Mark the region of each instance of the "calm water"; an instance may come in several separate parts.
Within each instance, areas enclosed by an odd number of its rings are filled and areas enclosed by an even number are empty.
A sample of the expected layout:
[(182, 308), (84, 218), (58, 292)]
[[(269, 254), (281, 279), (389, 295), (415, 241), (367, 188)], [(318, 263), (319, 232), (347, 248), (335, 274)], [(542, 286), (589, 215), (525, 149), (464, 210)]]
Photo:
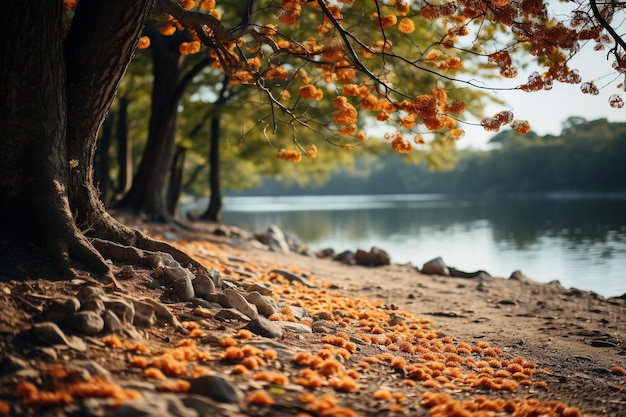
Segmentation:
[(626, 198), (516, 198), (485, 201), (450, 199), (440, 195), (390, 195), (384, 196), (235, 197), (226, 199), (224, 221), (259, 231), (274, 223), (283, 230), (293, 232), (308, 242), (314, 250), (331, 247), (338, 251), (376, 246), (385, 249), (391, 256), (394, 263), (411, 263), (417, 266), (440, 255), (448, 265), (467, 271), (482, 269), (495, 276), (507, 277), (517, 268), (533, 279), (545, 282), (558, 279), (563, 286), (591, 290), (608, 297), (626, 294)]

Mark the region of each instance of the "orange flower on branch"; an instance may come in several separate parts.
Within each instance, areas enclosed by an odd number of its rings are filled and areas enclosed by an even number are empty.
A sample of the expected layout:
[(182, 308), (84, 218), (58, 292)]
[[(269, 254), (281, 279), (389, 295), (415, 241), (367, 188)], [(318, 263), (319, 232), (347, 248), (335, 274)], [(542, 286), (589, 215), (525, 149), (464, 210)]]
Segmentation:
[(147, 36), (141, 36), (139, 40), (137, 46), (138, 49), (145, 49), (149, 48), (150, 44), (150, 38)]
[(296, 163), (301, 161), (302, 155), (297, 150), (293, 150), (281, 149), (281, 150), (277, 152), (276, 157), (285, 160)]
[(340, 125), (349, 124), (356, 124), (357, 120), (357, 112), (353, 105), (349, 103), (346, 97), (342, 96), (339, 96), (334, 99), (332, 103), (337, 110), (334, 116), (334, 120), (336, 124)]
[(215, 9), (216, 5), (215, 0), (200, 0), (199, 3), (199, 7), (202, 8), (206, 10), (210, 10)]
[(409, 34), (415, 31), (415, 24), (411, 19), (407, 18), (403, 18), (398, 25), (398, 29), (401, 33), (405, 34)]
[(307, 148), (306, 155), (311, 158), (316, 158), (318, 150), (317, 149), (316, 145), (312, 144)]
[(379, 16), (378, 13), (374, 13), (369, 17), (376, 22), (376, 28), (386, 30), (394, 26), (397, 22), (397, 16), (392, 14), (383, 16)]
[(200, 51), (200, 47), (201, 45), (199, 41), (193, 41), (191, 42), (182, 42), (179, 47), (179, 52), (183, 55), (189, 55), (194, 54)]
[(322, 99), (323, 98), (323, 94), (322, 90), (310, 84), (302, 85), (299, 89), (299, 94), (301, 97), (318, 101)]
[(169, 22), (166, 22), (166, 23), (162, 25), (160, 29), (160, 33), (165, 36), (169, 36), (173, 35), (176, 31), (176, 26)]
[(180, 0), (180, 3), (183, 8), (188, 10), (193, 8), (197, 5), (196, 4), (195, 0)]
[(403, 137), (401, 133), (397, 132), (394, 136), (395, 136), (391, 143), (391, 148), (399, 153), (409, 153), (413, 148), (413, 147), (410, 142), (405, 142)]

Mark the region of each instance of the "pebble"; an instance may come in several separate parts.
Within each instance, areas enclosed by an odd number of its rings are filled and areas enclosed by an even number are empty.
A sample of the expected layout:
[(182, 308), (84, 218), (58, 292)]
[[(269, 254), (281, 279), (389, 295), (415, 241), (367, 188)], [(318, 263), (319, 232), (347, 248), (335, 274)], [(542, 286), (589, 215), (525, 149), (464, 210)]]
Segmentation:
[(256, 334), (263, 337), (274, 338), (282, 338), (283, 332), (281, 326), (261, 316), (259, 316), (249, 322), (246, 326), (247, 329)]
[(290, 249), (285, 236), (281, 229), (277, 225), (272, 225), (268, 227), (266, 234), (267, 242), (270, 250), (277, 252), (289, 253)]
[(286, 270), (280, 269), (274, 269), (270, 271), (287, 279), (290, 283), (297, 282), (307, 287), (312, 288), (316, 288), (316, 285), (311, 284), (309, 280), (299, 275), (293, 273)]
[(103, 295), (99, 297), (104, 303), (106, 309), (111, 311), (124, 323), (133, 323), (135, 315), (135, 309), (133, 304), (131, 301), (119, 296), (113, 295)]
[(82, 339), (76, 337), (68, 336), (62, 331), (56, 323), (50, 322), (41, 322), (33, 325), (31, 329), (32, 335), (40, 341), (49, 345), (64, 345), (78, 351), (86, 351), (87, 347), (85, 343)]
[(224, 294), (228, 302), (228, 306), (236, 309), (251, 319), (254, 319), (258, 317), (258, 311), (256, 306), (248, 302), (241, 293), (233, 289), (228, 288), (224, 290)]
[(312, 329), (304, 324), (284, 321), (278, 321), (280, 322), (275, 322), (279, 325), (284, 329), (294, 331), (295, 333), (302, 334), (310, 334), (312, 333)]
[(104, 328), (105, 324), (101, 315), (93, 311), (86, 310), (88, 311), (81, 311), (67, 318), (64, 322), (65, 326), (79, 333), (90, 336), (98, 335)]
[(391, 263), (390, 257), (388, 253), (380, 248), (372, 247), (369, 252), (359, 249), (355, 252), (354, 258), (355, 262), (359, 265), (366, 266), (377, 266), (390, 265)]
[(437, 257), (425, 263), (420, 271), (421, 273), (429, 275), (433, 275), (450, 276), (450, 272), (448, 268), (441, 257)]
[(103, 312), (102, 318), (104, 322), (104, 331), (110, 333), (114, 333), (118, 331), (123, 326), (120, 320), (111, 310), (107, 310)]
[(155, 309), (154, 305), (144, 301), (133, 299), (129, 301), (131, 301), (135, 310), (135, 314), (133, 322), (134, 325), (144, 327), (150, 327), (154, 325), (156, 321)]
[(5, 355), (0, 361), (0, 375), (13, 372), (27, 368), (28, 364), (22, 359), (16, 356), (12, 355)]
[(198, 394), (212, 399), (219, 402), (237, 404), (241, 402), (243, 398), (243, 393), (237, 388), (235, 384), (231, 382), (221, 375), (208, 375), (190, 380), (190, 386), (188, 392)]
[(195, 297), (195, 294), (192, 279), (188, 277), (184, 277), (176, 280), (172, 283), (171, 291), (171, 295), (173, 299), (181, 301), (189, 301)]
[(227, 308), (219, 311), (213, 317), (218, 320), (227, 321), (234, 320), (247, 322), (251, 319), (245, 315), (238, 310), (231, 308)]
[(256, 283), (253, 283), (246, 287), (246, 292), (259, 292), (261, 295), (268, 296), (272, 295), (273, 293), (272, 289), (264, 285)]
[(244, 294), (244, 298), (250, 303), (256, 306), (258, 312), (263, 315), (267, 317), (277, 313), (278, 309), (273, 302), (273, 300), (268, 300), (263, 297), (259, 292), (254, 291), (252, 292), (248, 292)]
[(209, 294), (216, 293), (216, 288), (215, 284), (211, 278), (208, 275), (202, 274), (197, 276), (192, 282), (196, 297), (203, 297)]
[(143, 393), (144, 397), (140, 399), (110, 408), (105, 415), (109, 415), (113, 417), (160, 417), (164, 416), (173, 417), (198, 417), (198, 412), (186, 406), (183, 402), (180, 397), (174, 394), (164, 393), (155, 394), (149, 393)]

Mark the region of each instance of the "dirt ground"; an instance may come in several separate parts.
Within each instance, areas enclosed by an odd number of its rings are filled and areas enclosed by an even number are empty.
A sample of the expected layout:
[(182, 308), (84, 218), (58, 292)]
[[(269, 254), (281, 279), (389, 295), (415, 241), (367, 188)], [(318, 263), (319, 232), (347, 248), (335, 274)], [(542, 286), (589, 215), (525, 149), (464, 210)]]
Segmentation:
[[(273, 290), (272, 298), (280, 305), (306, 308), (308, 316), (296, 319), (286, 308), (269, 320), (296, 323), (313, 328), (312, 332), (284, 331), (281, 338), (273, 339), (244, 333), (245, 320), (216, 320), (216, 310), (168, 300), (150, 268), (136, 264), (129, 275), (127, 265), (113, 265), (125, 292), (135, 298), (160, 300), (184, 326), (182, 330), (160, 320), (152, 326), (116, 336), (124, 343), (116, 345), (110, 335), (80, 336), (88, 347), (82, 351), (55, 345), (44, 347), (30, 336), (29, 329), (54, 298), (74, 294), (83, 283), (52, 280), (44, 273), (20, 282), (3, 268), (0, 285), (0, 415), (83, 415), (67, 404), (86, 401), (89, 395), (70, 387), (66, 373), (56, 374), (48, 370), (56, 364), (69, 369), (75, 361), (93, 360), (111, 372), (109, 378), (120, 386), (122, 381), (147, 381), (159, 391), (185, 394), (192, 379), (204, 373), (224, 375), (241, 391), (243, 399), (230, 408), (216, 408), (211, 415), (272, 416), (377, 416), (396, 415), (419, 416), (575, 416), (579, 415), (626, 416), (626, 297), (606, 299), (592, 292), (564, 288), (557, 283), (541, 284), (525, 277), (514, 279), (484, 277), (467, 279), (420, 274), (413, 265), (362, 267), (304, 255), (271, 251), (255, 241), (213, 234), (215, 226), (199, 232), (149, 227), (149, 233), (166, 238), (221, 274), (234, 280), (259, 283)], [(162, 367), (163, 378), (157, 378), (132, 359), (139, 355), (149, 364), (160, 363), (154, 359), (179, 346), (191, 345), (210, 354), (203, 360), (188, 358), (186, 372), (178, 373)], [(229, 356), (238, 348), (256, 344), (279, 354), (249, 354), (254, 358)], [(275, 269), (288, 270), (314, 284), (311, 288), (277, 277)], [(123, 395), (97, 393), (109, 404), (128, 400)], [(24, 360), (20, 372), (10, 372), (8, 357)], [(74, 396), (68, 402), (56, 401), (53, 393), (65, 390)], [(51, 401), (44, 401), (33, 392), (50, 394)], [(114, 407), (102, 410), (99, 415), (113, 414)], [(137, 349), (138, 343), (149, 348), (144, 351)]]

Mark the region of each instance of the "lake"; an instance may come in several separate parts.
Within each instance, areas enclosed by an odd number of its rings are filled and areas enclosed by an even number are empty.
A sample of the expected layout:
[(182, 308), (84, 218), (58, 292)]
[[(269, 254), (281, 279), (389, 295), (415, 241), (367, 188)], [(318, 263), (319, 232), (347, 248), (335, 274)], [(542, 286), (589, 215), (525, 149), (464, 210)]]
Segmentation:
[(522, 270), (527, 276), (542, 282), (557, 280), (564, 286), (594, 291), (606, 297), (623, 295), (626, 290), (626, 197), (587, 197), (564, 195), (553, 195), (549, 197), (523, 197), (485, 200), (452, 198), (444, 195), (423, 195), (410, 195), (259, 197), (231, 197), (225, 199), (224, 222), (260, 231), (272, 223), (303, 238), (314, 249), (332, 248), (337, 251), (362, 249), (369, 250), (373, 245), (386, 250), (394, 263), (409, 263), (421, 267), (423, 263), (440, 255), (448, 265), (466, 271), (484, 270), (495, 276), (508, 277), (516, 269)]

